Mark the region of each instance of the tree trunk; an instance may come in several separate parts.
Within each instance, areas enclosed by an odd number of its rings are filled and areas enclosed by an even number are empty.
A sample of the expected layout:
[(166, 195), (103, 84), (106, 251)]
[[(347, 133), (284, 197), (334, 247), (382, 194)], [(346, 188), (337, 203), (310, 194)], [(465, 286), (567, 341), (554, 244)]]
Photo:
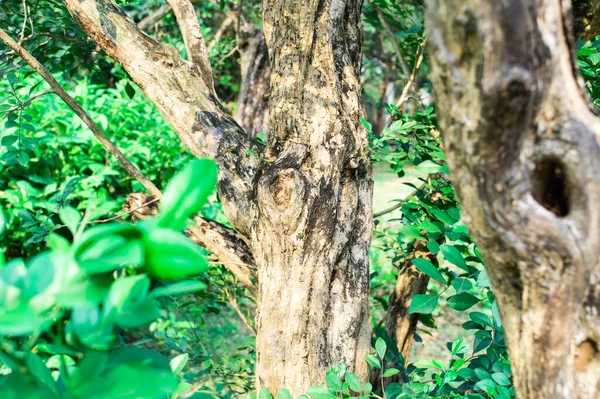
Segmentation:
[(394, 339), (398, 347), (399, 352), (402, 356), (407, 364), (413, 342), (414, 335), (418, 322), (418, 314), (409, 314), (410, 302), (415, 295), (422, 294), (426, 292), (429, 280), (428, 276), (418, 271), (409, 260), (399, 272), (394, 291), (390, 297), (388, 310), (384, 318), (383, 324), (388, 335)]
[(237, 101), (237, 107), (235, 115), (236, 120), (252, 137), (256, 137), (259, 133), (267, 131), (269, 118), (268, 107), (268, 100), (270, 85), (270, 71), (267, 47), (262, 30), (256, 29), (248, 35), (245, 41), (245, 46), (242, 52), (241, 68), (242, 70), (242, 81), (240, 90)]
[(189, 57), (185, 61), (176, 49), (149, 37), (111, 0), (63, 0), (69, 11), (92, 40), (125, 69), (164, 116), (196, 156), (212, 156), (219, 165), (218, 194), (231, 225), (249, 244), (258, 269), (257, 359), (256, 370), (258, 387), (268, 387), (273, 393), (286, 386), (296, 397), (313, 384), (322, 384), (328, 367), (343, 363), (365, 380), (368, 371), (364, 358), (370, 347), (368, 302), (369, 280), (369, 248), (372, 226), (372, 176), (367, 134), (359, 121), (363, 114), (360, 79), (361, 55), (360, 0), (329, 0), (309, 1), (267, 0), (264, 4), (265, 13), (264, 24), (271, 69), (269, 101), (269, 135), (266, 147), (256, 142), (227, 113), (216, 98), (209, 61), (197, 17), (189, 0), (168, 0), (177, 19)]
[(270, 116), (267, 156), (273, 161), (258, 181), (259, 219), (252, 237), (252, 245), (259, 270), (259, 292), (257, 326), (257, 376), (259, 386), (266, 386), (272, 391), (287, 386), (295, 397), (311, 385), (323, 383), (325, 373), (330, 366), (344, 362), (361, 377), (366, 378), (368, 370), (364, 358), (370, 347), (368, 300), (369, 282), (369, 248), (372, 226), (372, 174), (366, 133), (359, 120), (363, 113), (360, 82), (361, 48), (360, 4), (358, 0), (289, 1), (284, 0), (267, 0), (264, 4), (264, 24), (271, 65)]
[(600, 124), (589, 105), (574, 64), (568, 1), (550, 0), (512, 0), (483, 2), (474, 0), (427, 0), (427, 18), (433, 75), (440, 126), (443, 133), (452, 177), (463, 208), (463, 217), (482, 251), (493, 288), (499, 302), (518, 398), (597, 398), (600, 394), (600, 357), (598, 353), (600, 334), (598, 279), (600, 244)]

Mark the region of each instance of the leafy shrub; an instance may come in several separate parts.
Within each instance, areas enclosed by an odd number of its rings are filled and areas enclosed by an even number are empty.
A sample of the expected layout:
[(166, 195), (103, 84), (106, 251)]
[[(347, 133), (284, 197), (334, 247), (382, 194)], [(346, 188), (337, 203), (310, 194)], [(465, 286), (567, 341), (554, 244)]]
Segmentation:
[[(190, 164), (168, 185), (158, 217), (136, 224), (103, 224), (86, 230), (91, 214), (89, 210), (83, 216), (72, 207), (64, 207), (60, 213), (61, 220), (74, 236), (72, 244), (53, 232), (48, 240), (51, 251), (45, 252), (28, 261), (14, 259), (0, 268), (0, 358), (3, 370), (0, 380), (5, 397), (74, 398), (140, 397), (149, 398), (176, 397), (190, 386), (185, 384), (181, 385), (175, 375), (180, 372), (185, 364), (184, 357), (175, 358), (171, 363), (153, 352), (134, 347), (120, 348), (118, 330), (144, 327), (159, 317), (157, 298), (199, 291), (207, 287), (203, 281), (188, 278), (207, 271), (205, 252), (180, 232), (188, 217), (198, 212), (206, 201), (216, 182), (216, 166), (212, 160), (197, 160)], [(50, 371), (54, 363), (56, 371), (54, 377)]]

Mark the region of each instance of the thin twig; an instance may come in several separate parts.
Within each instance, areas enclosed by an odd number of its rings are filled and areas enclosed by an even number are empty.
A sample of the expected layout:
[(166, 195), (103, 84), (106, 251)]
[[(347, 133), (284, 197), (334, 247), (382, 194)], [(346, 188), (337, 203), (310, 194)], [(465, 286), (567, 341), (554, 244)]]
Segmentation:
[[(416, 78), (417, 73), (421, 65), (424, 58), (424, 51), (426, 43), (426, 37), (417, 49), (418, 55), (414, 67), (409, 79), (406, 84), (396, 105), (399, 110), (406, 101), (408, 97), (409, 90), (413, 84)], [(390, 118), (386, 126), (386, 127), (390, 127), (395, 120), (395, 118)]]
[(226, 17), (223, 21), (221, 25), (215, 34), (213, 39), (210, 42), (207, 47), (207, 50), (210, 52), (218, 42), (227, 28), (233, 23), (235, 16), (236, 15), (232, 13), (228, 13)]
[(225, 292), (228, 300), (240, 318), (248, 329), (255, 335), (256, 335), (256, 331), (255, 330), (248, 321), (245, 316), (241, 311), (237, 303), (237, 300), (230, 295), (228, 290), (226, 288)]
[(49, 91), (45, 91), (33, 96), (22, 102), (18, 105), (6, 111), (4, 111), (5, 115), (13, 112), (19, 109), (24, 109), (25, 107), (36, 99), (40, 97), (44, 96), (48, 94), (57, 94), (52, 90), (47, 90)]
[(41, 63), (24, 48), (10, 37), (4, 30), (0, 28), (0, 39), (12, 49), (28, 64), (43, 77), (53, 90), (79, 117), (90, 129), (101, 143), (114, 155), (129, 174), (136, 179), (153, 195), (159, 199), (161, 196), (161, 192), (150, 180), (146, 178), (136, 166), (114, 145), (85, 111), (78, 102), (65, 91), (60, 84)]
[(25, 30), (27, 24), (28, 14), (28, 10), (26, 2), (26, 0), (24, 0), (22, 1), (23, 5), (24, 18), (22, 28), (19, 39), (19, 43), (22, 43), (24, 38)]
[(90, 224), (95, 224), (106, 223), (115, 220), (132, 213), (147, 206), (159, 201), (161, 199), (159, 198), (155, 198), (143, 204), (136, 208), (129, 211), (125, 212), (122, 213), (107, 219), (95, 220), (97, 221), (90, 222)]
[(30, 40), (36, 37), (42, 37), (53, 38), (69, 42), (78, 43), (83, 43), (87, 41), (88, 40), (82, 39), (72, 38), (65, 36), (57, 34), (40, 32), (38, 33), (33, 33), (23, 38), (24, 39), (20, 42), (25, 42)]
[(390, 37), (391, 42), (399, 62), (400, 66), (405, 77), (409, 77), (410, 68), (404, 56), (392, 29), (381, 10), (377, 7), (377, 14), (386, 34)]
[[(377, 218), (384, 215), (392, 212), (397, 209), (401, 207), (403, 202), (401, 201), (396, 204), (390, 207), (379, 212), (377, 212), (373, 214), (373, 218)], [(413, 195), (415, 195), (418, 191), (422, 190), (425, 184), (424, 182), (420, 187), (416, 188), (409, 194), (404, 197), (407, 198)]]

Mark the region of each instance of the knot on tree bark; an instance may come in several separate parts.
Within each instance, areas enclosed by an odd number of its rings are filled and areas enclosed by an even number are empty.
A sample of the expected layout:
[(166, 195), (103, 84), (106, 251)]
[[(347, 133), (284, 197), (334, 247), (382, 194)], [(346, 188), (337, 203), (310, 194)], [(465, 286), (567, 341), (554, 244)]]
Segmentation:
[(276, 224), (291, 231), (298, 223), (305, 202), (306, 186), (305, 178), (298, 170), (290, 168), (279, 169), (279, 167), (275, 166), (266, 172), (260, 180), (258, 188), (258, 201), (261, 212), (271, 223)]

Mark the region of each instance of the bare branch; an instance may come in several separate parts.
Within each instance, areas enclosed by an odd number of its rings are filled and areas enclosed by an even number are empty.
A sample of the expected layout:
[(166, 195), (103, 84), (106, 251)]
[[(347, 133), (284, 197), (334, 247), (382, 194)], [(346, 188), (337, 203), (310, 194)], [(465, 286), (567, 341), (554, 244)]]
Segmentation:
[[(214, 254), (218, 262), (222, 264), (245, 286), (256, 291), (256, 277), (254, 260), (248, 247), (240, 235), (233, 230), (219, 223), (197, 216), (193, 218), (195, 225), (188, 228), (187, 233), (193, 241), (206, 248)], [(122, 208), (126, 214), (130, 214), (137, 219), (145, 219), (156, 214), (158, 209), (151, 197), (142, 193), (131, 193)]]
[[(418, 55), (413, 69), (411, 74), (406, 84), (396, 105), (397, 108), (400, 109), (408, 99), (410, 89), (416, 80), (416, 76), (424, 58), (424, 54), (426, 43), (426, 38), (420, 45), (417, 51)], [(386, 126), (389, 127), (394, 122), (395, 118), (390, 118)]]
[(151, 193), (156, 196), (160, 196), (160, 192), (156, 186), (142, 174), (138, 168), (129, 161), (121, 151), (110, 141), (75, 99), (68, 94), (44, 66), (25, 49), (11, 38), (4, 30), (0, 28), (0, 39), (13, 50), (28, 64), (43, 77), (53, 90), (79, 117), (90, 129), (96, 137), (111, 154), (116, 157), (127, 172), (136, 179)]
[(237, 301), (229, 292), (227, 289), (225, 291), (228, 301), (232, 306), (244, 324), (249, 330), (252, 334), (256, 335), (256, 331), (255, 330), (249, 322), (245, 315), (241, 311), (238, 306)]
[[(137, 24), (140, 29), (146, 30), (173, 12), (173, 10), (169, 4), (165, 4), (149, 15), (143, 19)], [(192, 4), (198, 4), (203, 0), (190, 0)]]
[(93, 42), (98, 45), (126, 71), (158, 109), (193, 153), (199, 157), (212, 157), (219, 165), (219, 178), (218, 189), (221, 201), (231, 224), (242, 234), (247, 235), (257, 212), (254, 201), (254, 185), (258, 170), (265, 164), (260, 155), (264, 153), (264, 145), (252, 140), (223, 107), (212, 93), (212, 78), (205, 75), (199, 65), (190, 65), (173, 46), (157, 41), (146, 34), (111, 0), (63, 0), (68, 10)]
[(201, 71), (207, 87), (211, 90), (211, 94), (215, 95), (214, 83), (212, 77), (212, 71), (208, 54), (197, 16), (192, 3), (188, 0), (166, 0), (173, 10), (183, 37), (186, 49), (188, 60), (197, 65)]
[(210, 51), (218, 42), (227, 28), (233, 23), (235, 19), (235, 15), (233, 12), (229, 12), (226, 16), (213, 38), (208, 45), (208, 51)]
[(390, 37), (391, 42), (397, 57), (404, 76), (408, 77), (410, 72), (410, 68), (404, 56), (392, 29), (385, 17), (378, 7), (377, 9), (377, 14), (386, 34)]

